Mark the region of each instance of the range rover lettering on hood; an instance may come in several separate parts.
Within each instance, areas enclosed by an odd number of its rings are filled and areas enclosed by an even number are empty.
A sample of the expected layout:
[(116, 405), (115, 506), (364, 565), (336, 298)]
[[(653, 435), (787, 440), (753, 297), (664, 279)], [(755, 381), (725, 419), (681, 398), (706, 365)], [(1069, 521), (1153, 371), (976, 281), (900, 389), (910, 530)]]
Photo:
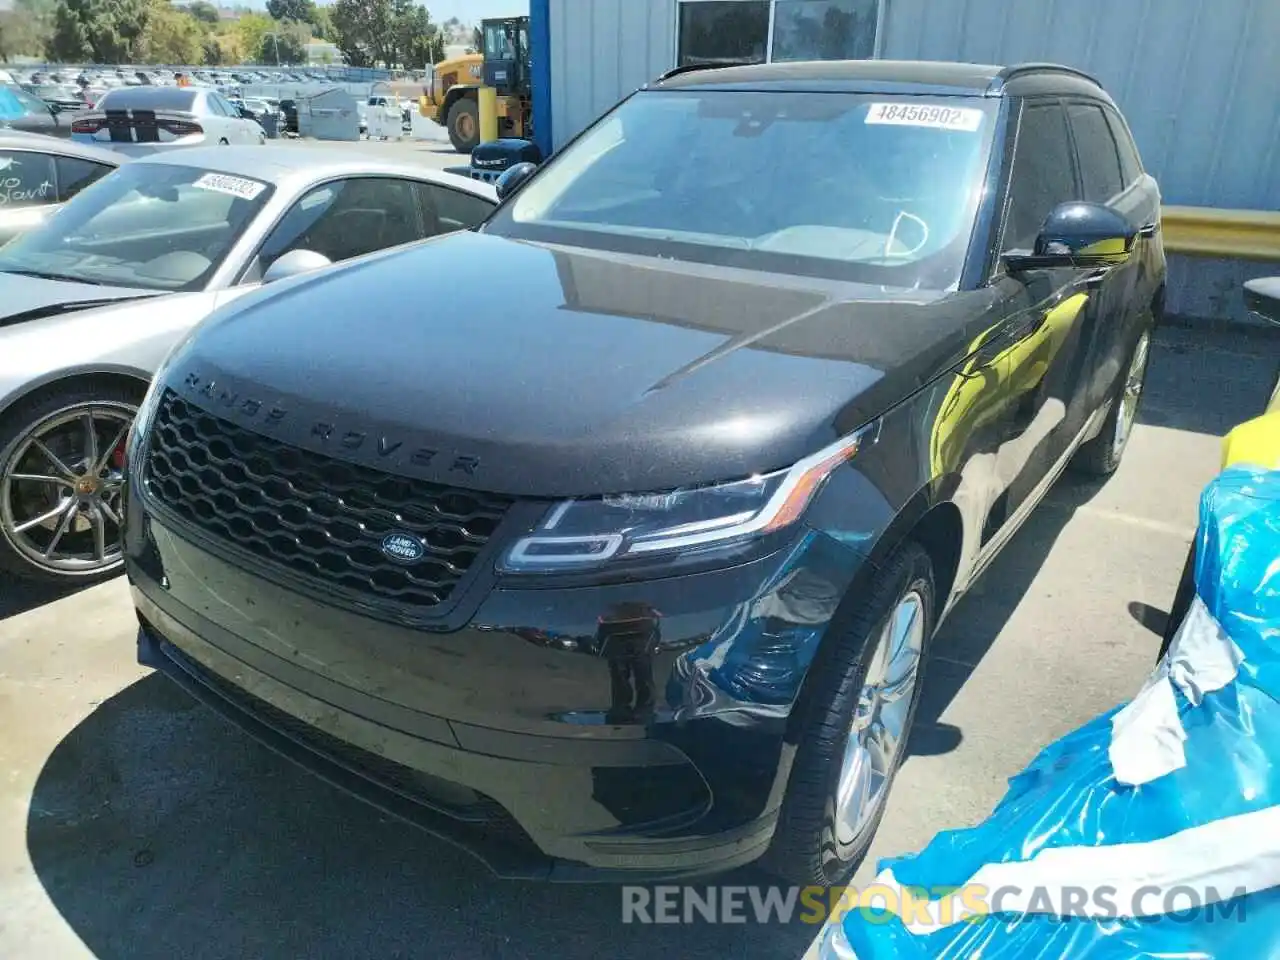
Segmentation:
[(389, 466), (429, 468), (457, 476), (474, 476), (480, 465), (479, 457), (408, 444), (403, 438), (350, 429), (347, 425), (314, 418), (305, 420), (278, 401), (267, 402), (195, 372), (190, 372), (181, 380), (186, 393), (210, 412), (233, 418), (237, 422), (250, 425), (259, 432), (278, 434), (287, 425), (289, 434), (297, 436), (300, 432), (311, 449), (330, 450), (336, 454), (366, 454), (365, 459), (375, 458)]

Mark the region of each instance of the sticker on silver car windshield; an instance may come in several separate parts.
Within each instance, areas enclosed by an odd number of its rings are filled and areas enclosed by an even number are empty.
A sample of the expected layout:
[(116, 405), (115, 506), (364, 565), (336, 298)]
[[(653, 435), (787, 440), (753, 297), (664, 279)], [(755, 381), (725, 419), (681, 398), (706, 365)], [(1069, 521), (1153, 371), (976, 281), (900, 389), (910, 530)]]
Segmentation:
[(207, 173), (200, 176), (194, 183), (195, 187), (222, 193), (246, 200), (254, 200), (265, 188), (265, 184), (251, 179), (224, 174)]
[(981, 127), (984, 111), (974, 108), (963, 108), (932, 104), (872, 103), (869, 108), (865, 122), (871, 124), (925, 127), (966, 132), (975, 132)]

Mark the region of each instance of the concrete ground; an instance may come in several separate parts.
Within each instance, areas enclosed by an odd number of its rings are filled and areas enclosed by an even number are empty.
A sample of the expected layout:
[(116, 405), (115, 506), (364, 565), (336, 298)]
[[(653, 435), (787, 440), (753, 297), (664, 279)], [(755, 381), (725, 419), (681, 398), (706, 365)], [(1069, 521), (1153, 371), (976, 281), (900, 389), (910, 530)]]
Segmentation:
[[(0, 957), (116, 960), (472, 957), (479, 958), (793, 958), (802, 955), (816, 931), (808, 926), (623, 926), (617, 888), (497, 882), (462, 852), (371, 810), (287, 764), (134, 663), (134, 620), (122, 580), (63, 596), (0, 580)], [(938, 830), (974, 823), (1001, 797), (1005, 782), (1045, 744), (1136, 692), (1157, 650), (1159, 629), (1193, 528), (1198, 491), (1216, 472), (1219, 435), (1260, 409), (1275, 361), (1274, 343), (1164, 331), (1153, 357), (1146, 401), (1122, 470), (1100, 490), (1069, 480), (1061, 482), (945, 626), (935, 644), (919, 723), (880, 835), (858, 879), (870, 879), (876, 858), (918, 849)], [(360, 147), (416, 150), (445, 166), (457, 158), (422, 144)], [(726, 883), (767, 882), (748, 869)]]

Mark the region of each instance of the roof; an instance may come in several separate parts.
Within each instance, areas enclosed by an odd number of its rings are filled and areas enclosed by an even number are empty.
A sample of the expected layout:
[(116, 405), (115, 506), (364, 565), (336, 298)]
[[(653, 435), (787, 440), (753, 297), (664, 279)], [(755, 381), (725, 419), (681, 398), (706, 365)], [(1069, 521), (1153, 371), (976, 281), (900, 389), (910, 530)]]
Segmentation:
[(311, 181), (333, 177), (356, 175), (406, 176), (441, 183), (490, 199), (495, 197), (492, 185), (454, 174), (450, 174), (411, 160), (383, 159), (362, 151), (346, 150), (335, 147), (314, 147), (302, 144), (273, 142), (260, 146), (216, 146), (167, 149), (144, 155), (134, 162), (200, 167), (220, 172), (249, 177), (277, 185), (298, 176)]
[(0, 129), (0, 149), (16, 149), (36, 151), (81, 159), (117, 166), (129, 160), (128, 156), (113, 150), (63, 138), (38, 133), (4, 129)]
[(1008, 66), (956, 62), (887, 60), (835, 60), (775, 63), (724, 67), (680, 68), (665, 75), (654, 84), (665, 89), (691, 88), (849, 92), (860, 90), (881, 92), (889, 88), (899, 88), (909, 91), (999, 96), (1009, 84), (1032, 78), (1061, 82), (1066, 86), (1078, 86), (1085, 83), (1097, 88), (1097, 81), (1075, 68), (1054, 64), (1023, 64)]

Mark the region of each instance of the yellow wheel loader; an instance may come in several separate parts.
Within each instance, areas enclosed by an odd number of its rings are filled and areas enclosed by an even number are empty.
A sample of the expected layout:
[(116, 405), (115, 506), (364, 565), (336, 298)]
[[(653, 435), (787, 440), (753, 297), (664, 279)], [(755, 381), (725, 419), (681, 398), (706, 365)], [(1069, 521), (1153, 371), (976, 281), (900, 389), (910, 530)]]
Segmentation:
[(435, 65), (434, 74), (420, 101), (420, 113), (447, 128), (454, 150), (468, 154), (480, 141), (479, 89), (489, 86), (496, 91), (498, 136), (502, 138), (529, 138), (532, 132), (529, 48), (529, 17), (482, 20), (483, 52), (450, 59)]

